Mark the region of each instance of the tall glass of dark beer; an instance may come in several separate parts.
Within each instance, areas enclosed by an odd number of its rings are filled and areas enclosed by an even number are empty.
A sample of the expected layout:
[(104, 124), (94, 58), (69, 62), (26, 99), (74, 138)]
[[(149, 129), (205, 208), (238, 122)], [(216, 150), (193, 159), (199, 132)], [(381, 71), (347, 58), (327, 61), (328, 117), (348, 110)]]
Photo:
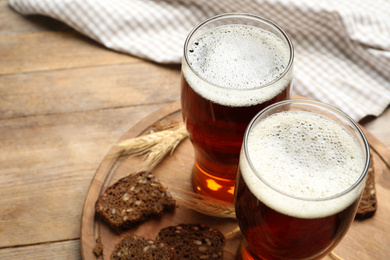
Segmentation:
[(191, 31), (186, 40), (182, 65), (181, 86), (181, 100), (183, 120), (189, 132), (189, 136), (194, 148), (195, 160), (193, 171), (193, 181), (194, 189), (199, 193), (217, 199), (233, 203), (235, 183), (240, 151), (245, 130), (251, 119), (262, 109), (271, 104), (290, 98), (293, 57), (293, 49), (291, 41), (284, 31), (271, 21), (254, 15), (237, 13), (231, 13), (217, 16), (204, 21)]
[(251, 122), (246, 131), (240, 156), (240, 162), (236, 185), (235, 206), (238, 223), (244, 236), (239, 255), (243, 259), (320, 259), (329, 253), (338, 243), (346, 233), (354, 218), (365, 183), (370, 157), (368, 143), (362, 131), (354, 121), (341, 111), (323, 103), (306, 100), (289, 100), (276, 103), (261, 111)]

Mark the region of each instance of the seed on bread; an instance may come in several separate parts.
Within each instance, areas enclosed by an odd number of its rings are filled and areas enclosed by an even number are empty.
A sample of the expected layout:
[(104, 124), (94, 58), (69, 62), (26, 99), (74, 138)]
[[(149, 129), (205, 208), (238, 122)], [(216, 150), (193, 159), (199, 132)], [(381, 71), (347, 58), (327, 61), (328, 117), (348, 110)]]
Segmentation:
[(158, 241), (165, 243), (174, 248), (176, 254), (179, 259), (223, 259), (223, 252), (225, 244), (225, 238), (220, 231), (203, 224), (181, 224), (176, 226), (172, 226), (161, 229), (156, 239)]
[(124, 260), (139, 259), (162, 260), (169, 260), (176, 259), (174, 250), (164, 243), (152, 240), (133, 234), (129, 234), (120, 241), (115, 247), (111, 255), (111, 260)]
[(143, 172), (138, 172), (130, 175), (119, 180), (107, 189), (98, 199), (95, 205), (95, 210), (97, 214), (113, 228), (119, 232), (126, 230), (140, 223), (145, 221), (151, 217), (161, 215), (166, 212), (174, 210), (176, 204), (175, 201), (166, 189), (156, 177), (152, 173), (146, 174)]

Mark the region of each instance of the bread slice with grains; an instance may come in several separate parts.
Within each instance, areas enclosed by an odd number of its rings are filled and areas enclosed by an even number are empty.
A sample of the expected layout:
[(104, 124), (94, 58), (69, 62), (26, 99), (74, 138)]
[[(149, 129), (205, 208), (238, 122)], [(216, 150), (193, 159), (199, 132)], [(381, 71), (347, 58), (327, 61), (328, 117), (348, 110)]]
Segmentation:
[(98, 199), (95, 205), (95, 210), (97, 214), (113, 228), (118, 232), (126, 230), (138, 224), (143, 222), (152, 217), (162, 215), (166, 212), (174, 210), (176, 204), (175, 201), (167, 190), (155, 176), (151, 173), (139, 172), (130, 175), (119, 180), (107, 189)]
[(166, 244), (139, 236), (131, 234), (122, 239), (115, 247), (111, 255), (111, 260), (129, 260), (133, 259), (138, 260), (142, 259), (147, 260), (169, 260), (176, 259), (174, 250)]
[(165, 243), (174, 248), (176, 254), (178, 259), (217, 259), (223, 259), (223, 252), (226, 241), (224, 236), (219, 230), (203, 224), (180, 224), (176, 226), (172, 226), (161, 229), (156, 239), (158, 241)]
[(355, 216), (355, 219), (361, 220), (366, 219), (372, 217), (375, 213), (377, 209), (377, 199), (376, 195), (375, 178), (375, 170), (374, 165), (373, 156), (371, 156), (370, 166), (367, 173), (367, 177), (364, 190), (362, 196), (361, 200), (358, 207), (357, 212)]

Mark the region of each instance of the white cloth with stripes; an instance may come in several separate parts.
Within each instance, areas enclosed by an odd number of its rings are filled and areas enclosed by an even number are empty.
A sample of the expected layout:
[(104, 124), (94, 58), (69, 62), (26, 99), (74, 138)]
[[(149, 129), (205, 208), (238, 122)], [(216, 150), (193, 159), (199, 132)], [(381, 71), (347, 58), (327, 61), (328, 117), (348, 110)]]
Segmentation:
[(295, 49), (293, 93), (312, 98), (336, 106), (351, 116), (354, 120), (359, 120), (368, 115), (380, 115), (390, 102), (390, 0), (365, 0), (361, 1), (349, 0), (322, 0), (318, 1), (306, 0), (226, 0), (222, 1), (218, 0), (9, 0), (11, 7), (22, 14), (41, 14), (62, 21), (83, 34), (99, 42), (108, 48), (159, 63), (181, 63), (184, 41), (190, 30), (203, 20), (218, 14), (230, 12), (245, 12), (260, 15), (277, 23), (291, 36)]

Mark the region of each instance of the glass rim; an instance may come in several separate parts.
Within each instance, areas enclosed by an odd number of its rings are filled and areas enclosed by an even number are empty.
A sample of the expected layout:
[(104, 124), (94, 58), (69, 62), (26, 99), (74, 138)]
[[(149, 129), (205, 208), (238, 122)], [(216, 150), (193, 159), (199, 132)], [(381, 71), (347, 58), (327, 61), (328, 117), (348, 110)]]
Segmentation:
[[(253, 119), (250, 122), (245, 132), (243, 141), (243, 145), (246, 159), (252, 171), (256, 174), (257, 178), (261, 180), (264, 184), (273, 190), (288, 197), (304, 201), (325, 201), (335, 199), (340, 197), (348, 193), (356, 188), (364, 179), (368, 171), (371, 158), (370, 157), (370, 151), (368, 142), (363, 132), (356, 122), (352, 118), (342, 111), (328, 104), (317, 101), (306, 99), (292, 99), (278, 102), (269, 106), (265, 108), (255, 115)], [(295, 103), (316, 105), (336, 113), (341, 116), (349, 122), (357, 131), (363, 142), (366, 156), (365, 160), (366, 159), (364, 167), (359, 177), (354, 184), (350, 186), (343, 191), (333, 195), (322, 198), (307, 198), (293, 195), (283, 191), (271, 184), (263, 177), (259, 173), (255, 168), (250, 158), (248, 150), (248, 144), (247, 142), (249, 134), (252, 128), (259, 117), (266, 112), (275, 107), (281, 106), (289, 103)]]
[(237, 90), (243, 91), (259, 89), (268, 87), (272, 85), (276, 82), (284, 78), (284, 77), (291, 69), (293, 65), (294, 55), (294, 51), (293, 44), (290, 38), (286, 32), (278, 25), (272, 21), (266, 18), (256, 15), (248, 13), (236, 12), (231, 12), (227, 13), (221, 14), (205, 19), (197, 25), (191, 30), (186, 38), (184, 45), (184, 59), (188, 67), (198, 78), (207, 83), (217, 88), (230, 89), (224, 86), (218, 85), (210, 81), (198, 74), (190, 64), (187, 53), (188, 53), (188, 46), (191, 39), (195, 32), (196, 32), (202, 27), (212, 21), (227, 17), (239, 17), (243, 18), (254, 19), (264, 22), (278, 30), (282, 34), (284, 38), (287, 42), (290, 55), (288, 64), (282, 74), (281, 74), (276, 78), (271, 81), (254, 88), (241, 88)]

